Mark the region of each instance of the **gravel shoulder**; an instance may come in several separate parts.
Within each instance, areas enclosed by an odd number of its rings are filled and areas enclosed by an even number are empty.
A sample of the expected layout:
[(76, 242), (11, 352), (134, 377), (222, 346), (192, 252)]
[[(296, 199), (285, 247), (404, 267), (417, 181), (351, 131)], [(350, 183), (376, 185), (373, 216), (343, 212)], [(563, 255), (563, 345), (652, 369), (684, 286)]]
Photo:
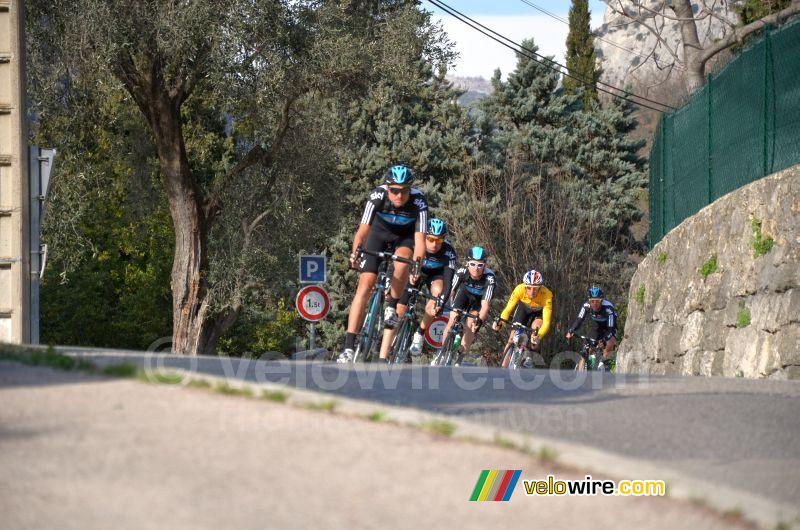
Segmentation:
[(552, 473), (559, 479), (581, 479), (584, 475), (512, 450), (453, 439), (408, 428), (252, 399), (226, 396), (202, 390), (145, 384), (139, 381), (108, 379), (0, 361), (0, 528), (284, 528), (306, 528), (312, 525), (355, 528), (459, 527), (464, 528), (509, 527), (558, 525), (574, 527), (725, 528), (744, 525), (740, 520), (725, 518), (705, 508), (667, 498), (579, 497), (526, 497), (520, 481), (509, 503), (472, 503), (467, 501), (481, 469), (522, 469), (522, 479), (541, 479)]

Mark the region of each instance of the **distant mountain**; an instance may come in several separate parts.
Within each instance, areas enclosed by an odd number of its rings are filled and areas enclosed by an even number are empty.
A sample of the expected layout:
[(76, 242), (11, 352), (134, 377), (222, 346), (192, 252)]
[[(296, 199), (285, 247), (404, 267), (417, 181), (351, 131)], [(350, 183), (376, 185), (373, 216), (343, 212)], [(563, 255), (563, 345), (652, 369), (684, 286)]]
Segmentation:
[(481, 99), (492, 93), (492, 87), (490, 81), (481, 77), (466, 77), (448, 76), (447, 79), (453, 83), (454, 87), (467, 91), (458, 99), (458, 103), (463, 106), (472, 107)]

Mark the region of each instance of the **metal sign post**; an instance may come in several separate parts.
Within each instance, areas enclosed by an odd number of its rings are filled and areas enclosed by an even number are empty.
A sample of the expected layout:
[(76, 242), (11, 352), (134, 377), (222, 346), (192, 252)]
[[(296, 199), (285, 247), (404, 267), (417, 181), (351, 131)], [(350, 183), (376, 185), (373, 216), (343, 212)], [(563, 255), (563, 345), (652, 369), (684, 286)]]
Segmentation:
[(315, 349), (316, 331), (316, 322), (324, 318), (330, 310), (330, 301), (327, 292), (319, 286), (315, 285), (310, 285), (301, 289), (298, 293), (296, 300), (296, 307), (301, 317), (310, 322), (309, 349)]

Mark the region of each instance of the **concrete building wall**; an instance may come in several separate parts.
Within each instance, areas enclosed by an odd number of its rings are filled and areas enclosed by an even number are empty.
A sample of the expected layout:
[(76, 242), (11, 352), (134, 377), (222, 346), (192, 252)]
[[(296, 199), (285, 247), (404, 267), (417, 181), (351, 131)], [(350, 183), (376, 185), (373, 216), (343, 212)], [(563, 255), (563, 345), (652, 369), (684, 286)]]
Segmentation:
[(27, 141), (25, 109), (24, 46), (23, 29), (24, 9), (21, 0), (0, 0), (0, 341), (20, 343), (30, 341), (29, 316), (30, 299), (28, 285), (28, 272), (30, 268), (29, 239), (27, 219), (29, 215)]

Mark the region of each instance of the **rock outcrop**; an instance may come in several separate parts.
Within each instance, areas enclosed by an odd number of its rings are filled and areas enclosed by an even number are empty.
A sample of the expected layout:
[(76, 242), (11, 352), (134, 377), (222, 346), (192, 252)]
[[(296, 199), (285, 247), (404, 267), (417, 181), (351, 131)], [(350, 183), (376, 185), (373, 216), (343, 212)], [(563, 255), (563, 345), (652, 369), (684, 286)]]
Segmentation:
[(618, 370), (622, 372), (764, 378), (800, 379), (800, 169), (799, 165), (752, 183), (722, 197), (673, 229), (649, 253), (639, 265), (630, 286), (625, 334), (618, 353)]

